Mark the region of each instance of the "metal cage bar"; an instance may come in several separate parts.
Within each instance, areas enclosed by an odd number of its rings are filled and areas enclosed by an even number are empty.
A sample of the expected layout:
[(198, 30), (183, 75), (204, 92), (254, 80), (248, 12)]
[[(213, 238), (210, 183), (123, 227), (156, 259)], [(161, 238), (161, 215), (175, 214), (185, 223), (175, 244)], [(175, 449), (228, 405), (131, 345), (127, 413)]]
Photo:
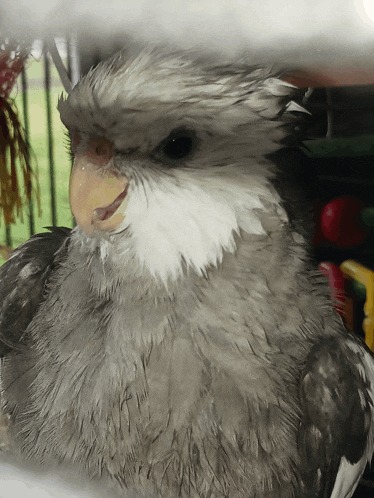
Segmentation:
[[(30, 134), (29, 113), (28, 90), (28, 86), (27, 75), (24, 67), (21, 74), (22, 93), (23, 115), (24, 123), (25, 137), (27, 148), (27, 154), (29, 161), (31, 160), (30, 149)], [(29, 211), (28, 215), (29, 221), (29, 235), (32, 236), (35, 232), (34, 206), (32, 197), (33, 193), (31, 191), (31, 196), (30, 200), (28, 204)]]
[(10, 226), (6, 226), (5, 228), (6, 244), (8, 247), (12, 247), (12, 239), (11, 228)]
[(49, 169), (50, 185), (51, 203), (51, 222), (54, 227), (57, 223), (56, 194), (55, 179), (54, 149), (52, 123), (52, 116), (50, 88), (51, 88), (51, 75), (49, 55), (47, 49), (44, 52), (44, 75), (45, 89), (46, 107), (47, 129), (47, 139), (48, 149)]

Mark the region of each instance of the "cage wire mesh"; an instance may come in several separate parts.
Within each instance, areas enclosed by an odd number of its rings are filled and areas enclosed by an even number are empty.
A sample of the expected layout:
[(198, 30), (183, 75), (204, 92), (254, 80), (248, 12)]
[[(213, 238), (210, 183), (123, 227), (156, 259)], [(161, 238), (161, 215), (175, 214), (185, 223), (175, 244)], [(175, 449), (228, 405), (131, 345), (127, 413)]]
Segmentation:
[[(1, 234), (0, 243), (14, 248), (37, 232), (45, 231), (44, 227), (60, 225), (73, 226), (73, 221), (70, 212), (68, 196), (68, 185), (71, 160), (67, 151), (63, 127), (60, 121), (56, 107), (58, 98), (62, 93), (70, 90), (79, 78), (79, 64), (75, 38), (70, 37), (44, 41), (38, 40), (33, 42), (20, 76), (10, 96), (12, 101), (18, 110), (19, 117), (24, 129), (25, 141), (27, 145), (27, 156), (32, 169), (38, 178), (40, 187), (41, 216), (36, 205), (37, 197), (34, 193), (27, 203), (25, 216), (16, 218), (15, 223), (5, 224), (3, 219), (0, 226)], [(0, 257), (0, 264), (4, 261)]]

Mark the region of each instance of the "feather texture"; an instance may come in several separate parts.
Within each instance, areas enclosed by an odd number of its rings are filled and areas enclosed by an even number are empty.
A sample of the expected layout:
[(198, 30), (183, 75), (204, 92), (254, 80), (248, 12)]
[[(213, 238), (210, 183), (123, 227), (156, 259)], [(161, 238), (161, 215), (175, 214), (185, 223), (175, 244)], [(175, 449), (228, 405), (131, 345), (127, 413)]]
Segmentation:
[[(37, 283), (45, 290), (36, 297), (35, 311), (24, 318), (28, 341), (5, 357), (2, 372), (2, 394), (15, 442), (28, 458), (45, 461), (55, 458), (72, 462), (91, 475), (110, 475), (121, 485), (147, 496), (202, 498), (300, 498), (349, 496), (373, 450), (373, 360), (363, 344), (346, 332), (310, 259), (304, 218), (308, 210), (298, 210), (291, 190), (280, 185), (277, 166), (284, 151), (282, 143), (295, 122), (290, 105), (296, 90), (269, 68), (248, 68), (240, 64), (216, 67), (206, 61), (189, 59), (189, 54), (167, 54), (151, 49), (131, 57), (122, 53), (91, 71), (59, 107), (63, 121), (74, 137), (73, 154), (82, 156), (90, 143), (103, 135), (113, 146), (115, 172), (129, 179), (126, 215), (114, 232), (95, 230), (88, 235), (78, 225), (65, 241), (55, 234), (59, 252), (51, 251), (48, 237), (32, 239), (27, 247), (30, 264), (36, 260), (35, 251), (48, 254)], [(188, 130), (191, 148), (184, 157), (166, 155), (164, 144), (177, 130)], [(27, 266), (22, 249), (4, 267), (5, 289), (10, 288), (9, 276)], [(292, 157), (285, 148), (283, 166)], [(1, 323), (9, 323), (6, 308)]]
[[(25, 341), (25, 333), (28, 325), (32, 319), (43, 297), (44, 287), (50, 274), (56, 267), (59, 259), (66, 248), (66, 242), (70, 233), (69, 229), (52, 227), (50, 233), (38, 234), (16, 249), (9, 258), (11, 262), (3, 266), (0, 271), (0, 338), (1, 342), (0, 351), (0, 357), (18, 347)], [(55, 254), (59, 251), (59, 255)]]

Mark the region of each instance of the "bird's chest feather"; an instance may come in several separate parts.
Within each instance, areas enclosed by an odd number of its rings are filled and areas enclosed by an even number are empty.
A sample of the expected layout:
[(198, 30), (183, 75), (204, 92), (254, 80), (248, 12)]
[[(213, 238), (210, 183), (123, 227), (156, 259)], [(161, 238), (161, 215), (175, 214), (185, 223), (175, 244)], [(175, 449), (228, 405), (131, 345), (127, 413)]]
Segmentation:
[[(18, 403), (26, 405), (19, 411), (29, 415), (16, 421), (16, 430), (21, 429), (19, 437), (31, 455), (52, 454), (82, 463), (93, 475), (105, 470), (125, 484), (145, 487), (150, 483), (163, 491), (182, 489), (182, 496), (208, 496), (213, 489), (214, 496), (242, 496), (245, 490), (267, 489), (267, 497), (291, 496), (295, 481), (294, 468), (298, 458), (296, 446), (297, 404), (296, 386), (291, 373), (280, 368), (274, 374), (274, 363), (285, 363), (284, 355), (270, 357), (265, 343), (258, 334), (243, 336), (248, 327), (237, 322), (234, 309), (232, 317), (222, 315), (210, 320), (218, 295), (202, 306), (201, 299), (184, 297), (176, 301), (152, 303), (145, 297), (134, 306), (130, 289), (122, 289), (129, 294), (128, 302), (111, 297), (99, 299), (91, 289), (89, 280), (77, 270), (58, 282), (32, 324), (32, 335), (39, 345), (29, 372), (30, 378)], [(274, 469), (282, 474), (282, 483), (275, 482)]]

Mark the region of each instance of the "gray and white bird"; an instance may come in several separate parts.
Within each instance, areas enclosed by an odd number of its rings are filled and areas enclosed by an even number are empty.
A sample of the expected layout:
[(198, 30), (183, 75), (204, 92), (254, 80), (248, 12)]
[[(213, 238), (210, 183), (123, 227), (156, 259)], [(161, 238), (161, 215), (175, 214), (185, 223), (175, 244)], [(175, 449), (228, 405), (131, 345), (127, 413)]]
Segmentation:
[(55, 228), (48, 234), (38, 234), (17, 249), (0, 271), (0, 331), (2, 343), (2, 396), (14, 442), (28, 458), (45, 461), (51, 458), (72, 462), (90, 475), (108, 474), (122, 486), (147, 496), (197, 498), (350, 498), (374, 449), (374, 361), (362, 341), (347, 332), (332, 307), (309, 255), (308, 226), (294, 201), (298, 194), (280, 180), (277, 162), (296, 172), (294, 152), (283, 145), (294, 123), (294, 88), (269, 67), (213, 63), (186, 53), (170, 53), (153, 47), (128, 56), (124, 51), (90, 71), (58, 108), (70, 135), (74, 157), (70, 186), (71, 207), (78, 226), (72, 230)]

